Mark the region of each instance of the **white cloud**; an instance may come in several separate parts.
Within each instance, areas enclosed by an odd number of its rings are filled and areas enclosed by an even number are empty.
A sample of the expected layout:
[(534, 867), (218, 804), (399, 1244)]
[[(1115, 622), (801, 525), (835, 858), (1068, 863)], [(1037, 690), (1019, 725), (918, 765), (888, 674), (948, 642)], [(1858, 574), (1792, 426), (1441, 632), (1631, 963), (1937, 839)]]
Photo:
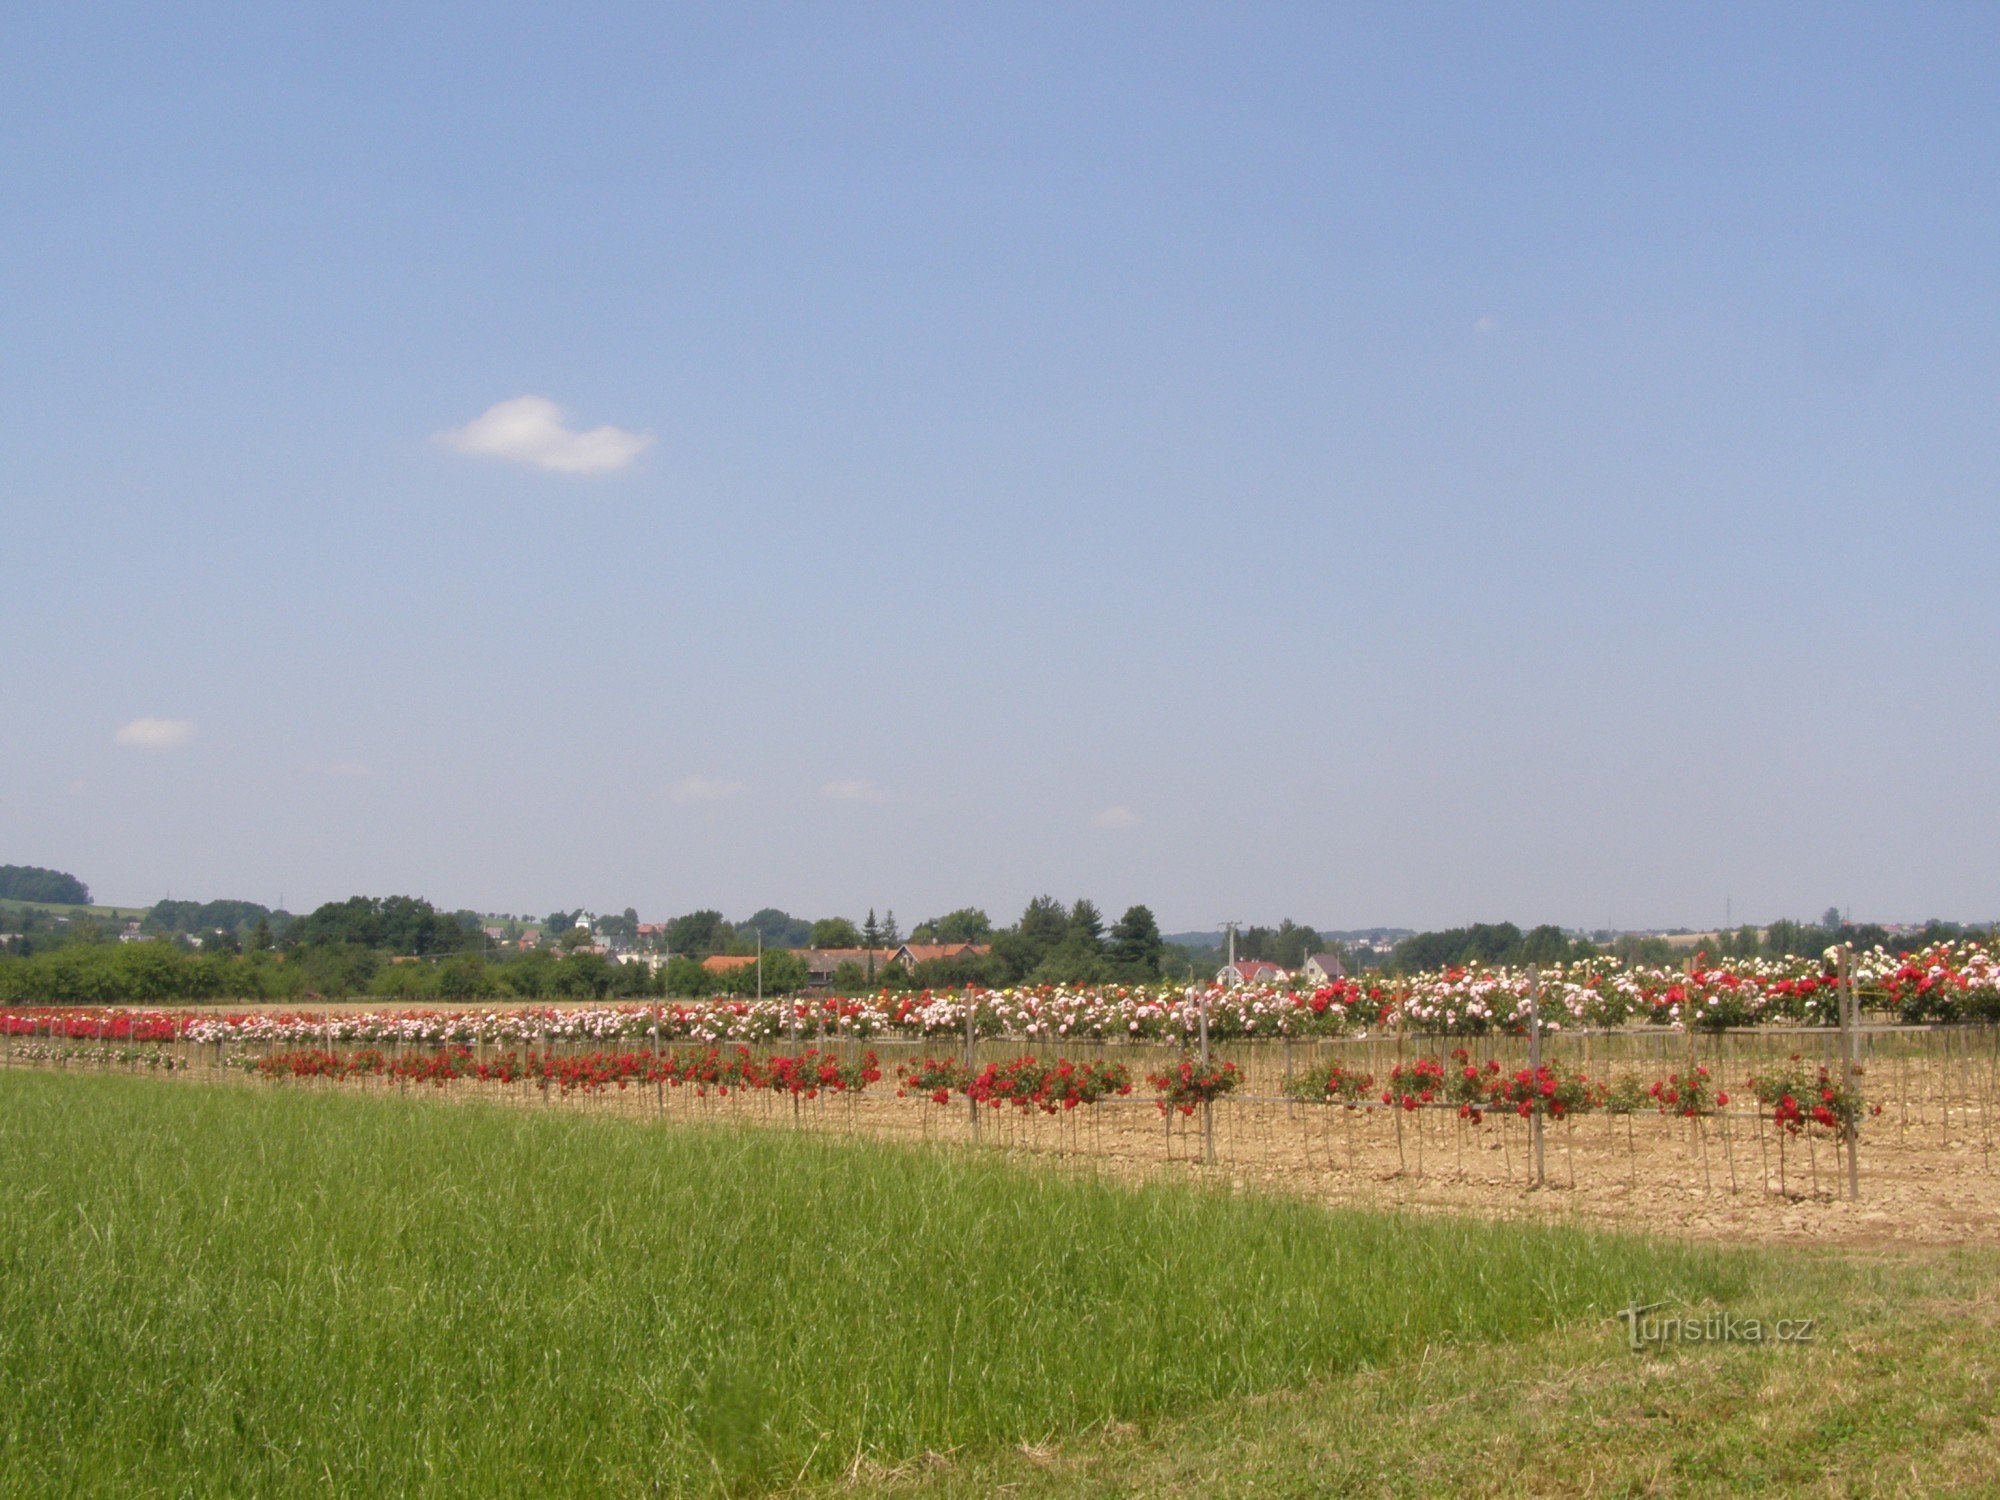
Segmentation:
[(364, 762), (356, 760), (333, 761), (317, 768), (321, 774), (332, 777), (348, 779), (368, 778), (372, 773), (371, 767)]
[(743, 781), (722, 779), (698, 775), (689, 775), (675, 782), (669, 790), (669, 796), (675, 803), (688, 804), (712, 803), (728, 799), (743, 790)]
[(1497, 319), (1490, 315), (1483, 315), (1477, 319), (1473, 325), (1474, 332), (1483, 335), (1494, 333), (1498, 326)]
[(128, 722), (116, 731), (115, 740), (118, 744), (151, 750), (170, 749), (187, 743), (194, 736), (195, 726), (193, 721), (150, 717), (141, 717)]
[(1090, 824), (1093, 828), (1104, 829), (1126, 829), (1137, 825), (1140, 820), (1132, 810), (1122, 805), (1113, 805), (1094, 815), (1090, 820)]
[(823, 788), (824, 795), (835, 800), (871, 803), (883, 803), (889, 800), (886, 794), (866, 779), (856, 778), (830, 781)]
[(565, 411), (545, 397), (526, 395), (497, 403), (465, 426), (435, 433), (434, 440), (463, 454), (495, 457), (552, 471), (580, 474), (604, 473), (624, 469), (654, 442), (653, 436), (605, 426), (581, 432), (565, 424)]

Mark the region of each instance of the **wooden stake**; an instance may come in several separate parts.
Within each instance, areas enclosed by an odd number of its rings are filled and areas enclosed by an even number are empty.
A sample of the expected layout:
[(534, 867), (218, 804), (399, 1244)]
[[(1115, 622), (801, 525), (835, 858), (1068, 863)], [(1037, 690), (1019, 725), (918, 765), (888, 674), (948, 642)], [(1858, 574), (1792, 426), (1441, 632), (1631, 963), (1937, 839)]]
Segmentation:
[(971, 1138), (976, 1145), (979, 1141), (981, 1129), (978, 1100), (972, 1096), (969, 1086), (973, 1075), (975, 1042), (975, 1003), (968, 992), (962, 990), (961, 994), (965, 1008), (964, 1064), (968, 1086), (968, 1100)]
[[(1530, 1069), (1533, 1080), (1531, 1087), (1538, 1087), (1542, 1058), (1542, 1031), (1539, 1014), (1540, 980), (1539, 965), (1531, 965), (1529, 971), (1529, 1037)], [(1532, 1172), (1531, 1189), (1541, 1188), (1545, 1183), (1544, 1134), (1541, 1099), (1538, 1093), (1532, 1101), (1530, 1120), (1532, 1155)]]
[(1859, 1201), (1857, 1121), (1861, 1105), (1859, 1063), (1857, 1045), (1858, 1008), (1853, 985), (1851, 947), (1843, 945), (1838, 960), (1838, 992), (1845, 1088), (1849, 1102), (1845, 1117), (1843, 1131), (1848, 1167), (1848, 1195), (1851, 1201)]
[[(1208, 1001), (1205, 991), (1199, 1003), (1199, 1032), (1201, 1063), (1205, 1089), (1207, 1081), (1210, 1063), (1208, 1020)], [(1214, 1161), (1212, 1100), (1205, 1097), (1202, 1102), (1204, 1149), (1204, 1163), (1211, 1165)]]

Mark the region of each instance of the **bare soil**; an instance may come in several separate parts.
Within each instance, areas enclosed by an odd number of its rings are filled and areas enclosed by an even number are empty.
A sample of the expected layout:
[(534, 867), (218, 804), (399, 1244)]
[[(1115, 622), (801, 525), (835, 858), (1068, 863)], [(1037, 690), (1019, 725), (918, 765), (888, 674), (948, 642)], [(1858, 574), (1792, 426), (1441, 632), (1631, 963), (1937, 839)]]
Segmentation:
[[(1708, 1240), (1810, 1243), (1883, 1248), (2000, 1243), (1999, 1062), (1975, 1046), (1944, 1054), (1931, 1045), (1883, 1045), (1870, 1055), (1864, 1087), (1881, 1112), (1868, 1117), (1859, 1140), (1859, 1199), (1849, 1199), (1841, 1144), (1820, 1132), (1790, 1136), (1759, 1115), (1742, 1088), (1749, 1072), (1793, 1043), (1779, 1039), (1748, 1049), (1714, 1048), (1701, 1062), (1738, 1095), (1729, 1109), (1698, 1122), (1654, 1113), (1592, 1115), (1544, 1126), (1542, 1183), (1535, 1186), (1530, 1122), (1491, 1112), (1475, 1126), (1448, 1109), (1407, 1110), (1292, 1103), (1278, 1099), (1285, 1070), (1310, 1064), (1310, 1049), (1239, 1048), (1246, 1073), (1243, 1094), (1216, 1103), (1206, 1139), (1202, 1115), (1162, 1117), (1142, 1082), (1148, 1066), (1170, 1054), (1114, 1048), (1133, 1070), (1134, 1095), (1052, 1116), (1009, 1106), (973, 1111), (962, 1097), (945, 1106), (895, 1093), (895, 1061), (951, 1048), (882, 1047), (885, 1080), (863, 1095), (794, 1100), (766, 1093), (697, 1096), (693, 1088), (640, 1085), (570, 1096), (532, 1086), (459, 1081), (442, 1086), (379, 1081), (259, 1083), (263, 1087), (404, 1092), (447, 1101), (485, 1100), (657, 1120), (660, 1124), (713, 1123), (853, 1134), (952, 1148), (1009, 1151), (1074, 1170), (1128, 1179), (1182, 1179), (1230, 1190), (1282, 1192), (1325, 1203), (1575, 1222)], [(1588, 1062), (1593, 1076), (1653, 1075), (1685, 1060), (1683, 1041), (1615, 1052), (1599, 1042)], [(1395, 1057), (1387, 1048), (1352, 1060), (1385, 1076)], [(203, 1048), (193, 1068), (170, 1077), (215, 1077)], [(1025, 1051), (996, 1042), (993, 1056)]]

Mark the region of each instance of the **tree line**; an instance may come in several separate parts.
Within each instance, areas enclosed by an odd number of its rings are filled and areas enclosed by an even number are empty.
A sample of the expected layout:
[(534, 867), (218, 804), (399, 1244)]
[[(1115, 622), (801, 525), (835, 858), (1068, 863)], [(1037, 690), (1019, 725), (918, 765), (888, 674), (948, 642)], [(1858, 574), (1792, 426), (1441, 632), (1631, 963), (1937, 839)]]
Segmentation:
[(90, 889), (74, 876), (63, 872), (32, 866), (0, 865), (0, 899), (51, 904), (90, 905)]
[[(1036, 983), (1156, 982), (1168, 972), (1167, 949), (1150, 909), (1136, 904), (1110, 924), (1093, 901), (1036, 897), (1011, 927), (997, 928), (983, 911), (968, 907), (916, 924), (909, 941), (984, 948), (904, 966), (889, 959), (905, 938), (893, 913), (805, 922), (771, 908), (735, 924), (713, 910), (694, 911), (661, 925), (655, 962), (635, 948), (625, 963), (598, 949), (603, 937), (638, 938), (633, 912), (577, 925), (578, 913), (552, 912), (544, 930), (554, 941), (525, 951), (495, 944), (474, 912), (442, 912), (420, 897), (353, 897), (296, 917), (247, 902), (161, 902), (144, 920), (144, 941), (121, 941), (110, 925), (87, 917), (53, 920), (15, 940), (0, 958), (0, 1001), (142, 1004), (225, 999), (298, 1000), (358, 995), (403, 1001), (608, 998), (790, 992), (806, 988), (810, 971), (795, 947), (851, 950), (856, 955), (833, 970), (831, 988), (843, 992)], [(762, 963), (710, 969), (701, 960), (719, 954), (750, 955), (764, 937)]]
[[(95, 917), (12, 907), (6, 919), (17, 931), (0, 954), (0, 1001), (134, 1004), (231, 999), (287, 1001), (361, 995), (403, 1001), (687, 997), (795, 992), (808, 984), (807, 961), (793, 949), (842, 950), (850, 955), (830, 976), (834, 992), (1039, 984), (1141, 983), (1204, 978), (1220, 966), (1224, 950), (1170, 946), (1148, 907), (1134, 904), (1112, 923), (1092, 900), (1034, 897), (1011, 925), (998, 926), (982, 908), (964, 907), (918, 922), (904, 935), (894, 912), (808, 920), (768, 906), (737, 922), (715, 909), (698, 909), (660, 924), (640, 924), (635, 910), (586, 917), (582, 909), (553, 911), (541, 920), (542, 946), (521, 950), (511, 942), (532, 925), (527, 918), (504, 917), (497, 943), (480, 913), (441, 910), (422, 898), (357, 896), (296, 915), (249, 901), (160, 901), (144, 916), (138, 943)], [(1399, 974), (1464, 965), (1555, 964), (1607, 952), (1632, 962), (1677, 962), (1693, 951), (1656, 936), (1623, 935), (1600, 944), (1547, 923), (1528, 930), (1502, 922), (1411, 934), (1396, 944), (1384, 967)], [(1902, 950), (1987, 931), (1935, 920), (1919, 933), (1892, 935), (1878, 925), (1850, 924), (1830, 908), (1817, 923), (1784, 921), (1717, 934), (1705, 945), (1713, 958), (1818, 954), (1837, 941)], [(1250, 925), (1237, 933), (1236, 954), (1297, 971), (1309, 954), (1339, 948), (1289, 917), (1275, 926)], [(6, 890), (89, 895), (87, 886), (61, 872), (6, 865)], [(974, 945), (982, 949), (905, 966), (888, 960), (904, 941), (919, 945)], [(762, 965), (704, 966), (705, 957), (753, 955), (761, 946)]]

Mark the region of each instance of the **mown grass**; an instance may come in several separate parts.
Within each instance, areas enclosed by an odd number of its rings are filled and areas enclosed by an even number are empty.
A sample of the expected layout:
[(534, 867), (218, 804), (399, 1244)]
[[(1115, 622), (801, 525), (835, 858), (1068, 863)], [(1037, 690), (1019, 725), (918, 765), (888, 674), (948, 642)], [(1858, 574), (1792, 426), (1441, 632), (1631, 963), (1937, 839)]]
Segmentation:
[(18, 1494), (477, 1494), (750, 1491), (891, 1468), (927, 1451), (987, 1452), (1319, 1382), (1425, 1350), (1517, 1340), (1604, 1315), (1634, 1296), (1698, 1303), (1740, 1295), (1750, 1275), (1741, 1256), (1563, 1230), (1353, 1213), (1169, 1187), (1134, 1188), (1023, 1170), (1004, 1161), (760, 1132), (673, 1130), (562, 1113), (19, 1071), (0, 1079), (0, 1488)]
[(1214, 1497), (1335, 1496), (1596, 1500), (1600, 1497), (1992, 1497), (2000, 1491), (2000, 1252), (1991, 1247), (1950, 1252), (1834, 1254), (1789, 1247), (1775, 1251), (1734, 1313), (1768, 1319), (1818, 1317), (1812, 1343), (1758, 1346), (1739, 1342), (1629, 1352), (1619, 1325), (1569, 1322), (1546, 1333), (1489, 1346), (1454, 1345), (1263, 1398), (1227, 1401), (1144, 1423), (1111, 1425), (1058, 1442), (973, 1450), (870, 1471), (864, 1484), (829, 1484), (826, 1495), (922, 1500), (1007, 1494), (1025, 1500), (1197, 1494)]

